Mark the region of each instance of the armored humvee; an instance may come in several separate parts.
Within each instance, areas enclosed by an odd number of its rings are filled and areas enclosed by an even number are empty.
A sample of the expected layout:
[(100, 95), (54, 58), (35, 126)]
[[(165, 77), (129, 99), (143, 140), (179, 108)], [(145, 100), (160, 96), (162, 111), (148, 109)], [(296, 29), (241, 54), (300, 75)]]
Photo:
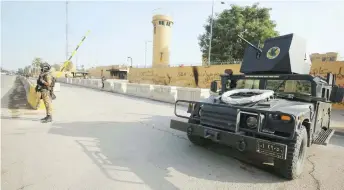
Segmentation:
[[(264, 43), (263, 50), (241, 38), (248, 44), (240, 70), (241, 74), (235, 75), (231, 70), (227, 70), (220, 76), (221, 80), (212, 82), (210, 89), (212, 95), (208, 98), (199, 102), (182, 100), (177, 100), (175, 104), (175, 115), (187, 119), (188, 121), (171, 120), (170, 128), (186, 132), (189, 139), (194, 144), (203, 146), (214, 142), (233, 147), (242, 152), (250, 152), (273, 160), (274, 168), (284, 177), (288, 179), (295, 179), (302, 173), (304, 162), (306, 158), (307, 150), (312, 144), (326, 145), (335, 131), (330, 127), (332, 102), (343, 102), (343, 89), (335, 85), (335, 76), (329, 72), (326, 77), (309, 75), (311, 63), (307, 61), (305, 41), (294, 34), (290, 34), (268, 39)], [(189, 104), (190, 117), (177, 114), (176, 109), (178, 103)], [(222, 85), (218, 91), (218, 82)]]

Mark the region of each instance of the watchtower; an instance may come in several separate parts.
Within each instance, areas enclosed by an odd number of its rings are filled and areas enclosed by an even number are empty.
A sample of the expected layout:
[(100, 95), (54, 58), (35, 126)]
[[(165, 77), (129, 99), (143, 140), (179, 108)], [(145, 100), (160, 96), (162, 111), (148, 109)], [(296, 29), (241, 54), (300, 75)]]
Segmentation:
[(168, 67), (169, 63), (170, 53), (170, 44), (171, 32), (171, 28), (173, 24), (173, 21), (171, 17), (163, 15), (155, 15), (152, 20), (153, 26), (153, 59), (152, 67), (156, 68), (159, 67)]

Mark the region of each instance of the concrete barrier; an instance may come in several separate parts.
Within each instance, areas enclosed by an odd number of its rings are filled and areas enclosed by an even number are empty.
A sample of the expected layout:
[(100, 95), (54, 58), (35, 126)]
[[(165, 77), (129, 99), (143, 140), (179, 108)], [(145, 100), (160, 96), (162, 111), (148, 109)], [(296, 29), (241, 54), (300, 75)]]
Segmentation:
[(114, 85), (113, 92), (122, 94), (126, 94), (127, 92), (127, 84), (129, 83), (121, 83), (115, 82), (113, 83)]
[[(115, 80), (108, 80), (104, 82), (104, 88), (102, 88), (102, 81), (99, 79), (71, 79), (57, 78), (62, 83), (67, 83), (75, 85), (80, 85), (89, 88), (98, 89), (106, 91), (134, 96), (139, 97), (151, 99), (164, 102), (171, 103), (175, 103), (175, 101), (179, 100), (198, 101), (203, 100), (211, 96), (212, 93), (209, 89), (195, 88), (180, 87), (172, 86), (156, 85), (146, 84), (128, 83), (127, 81)], [(179, 104), (182, 105), (187, 105), (185, 104)]]
[[(82, 86), (87, 88), (100, 89), (105, 91), (123, 94), (156, 100), (164, 102), (173, 103), (177, 100), (199, 101), (208, 98), (212, 94), (209, 89), (195, 88), (180, 87), (172, 86), (156, 85), (146, 84), (128, 83), (128, 81), (124, 80), (109, 79), (104, 82), (104, 88), (102, 88), (102, 83), (101, 79), (82, 79), (58, 78), (57, 80), (62, 83)], [(338, 109), (335, 106), (334, 109)]]
[(151, 85), (152, 89), (151, 90), (151, 99), (152, 99), (164, 102), (173, 103), (177, 100), (177, 94), (178, 92), (177, 87), (173, 86), (154, 85), (153, 85)]
[(147, 98), (151, 98), (151, 86), (153, 85), (145, 84), (139, 84), (131, 83), (127, 83), (126, 85), (127, 87), (126, 94), (139, 97)]
[(198, 101), (206, 98), (210, 96), (209, 89), (191, 88), (158, 85), (144, 84), (128, 83), (128, 81), (121, 80), (109, 79), (104, 82), (104, 88), (102, 88), (102, 81), (99, 79), (72, 79), (58, 78), (57, 80), (62, 83), (65, 83), (74, 85), (83, 86), (89, 88), (98, 89), (110, 92), (125, 94), (133, 96), (145, 98), (171, 103), (175, 103), (176, 100), (183, 100)]
[(26, 93), (27, 101), (31, 108), (32, 108), (36, 110), (40, 110), (45, 109), (44, 103), (43, 102), (37, 94), (35, 90), (36, 86), (36, 84), (31, 80), (24, 77), (20, 76), (20, 79), (22, 83), (24, 86)]
[(102, 87), (102, 83), (100, 79), (90, 79), (92, 80), (91, 83), (91, 87), (95, 89), (100, 89)]
[(60, 83), (57, 83), (56, 81), (54, 88), (54, 90), (52, 91), (56, 92), (60, 92)]
[(200, 88), (192, 88), (181, 87), (177, 88), (177, 99), (180, 100), (185, 100), (196, 101), (200, 100), (201, 90)]
[(109, 81), (105, 81), (104, 84), (104, 89), (102, 90), (110, 92), (114, 92), (114, 83)]

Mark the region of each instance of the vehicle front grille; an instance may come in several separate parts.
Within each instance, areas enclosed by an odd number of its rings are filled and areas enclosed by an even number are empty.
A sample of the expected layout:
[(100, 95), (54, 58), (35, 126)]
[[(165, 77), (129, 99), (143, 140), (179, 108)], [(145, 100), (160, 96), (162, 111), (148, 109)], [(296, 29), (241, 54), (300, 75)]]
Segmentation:
[(226, 107), (222, 107), (207, 105), (203, 105), (200, 118), (200, 124), (206, 126), (212, 127), (219, 128), (231, 131), (235, 131), (236, 122), (237, 114), (237, 109), (233, 108)]

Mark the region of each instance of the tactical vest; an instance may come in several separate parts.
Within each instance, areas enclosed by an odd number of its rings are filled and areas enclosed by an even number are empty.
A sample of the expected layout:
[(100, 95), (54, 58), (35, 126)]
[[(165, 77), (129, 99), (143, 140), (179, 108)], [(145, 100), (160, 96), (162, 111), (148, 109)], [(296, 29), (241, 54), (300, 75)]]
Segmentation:
[[(45, 84), (41, 83), (40, 79), (41, 79), (42, 76), (40, 76), (37, 81), (37, 85), (41, 86), (40, 87), (40, 89), (44, 89), (49, 90), (49, 89)], [(43, 77), (43, 80), (47, 81), (46, 80), (46, 76), (49, 74), (45, 74)]]

